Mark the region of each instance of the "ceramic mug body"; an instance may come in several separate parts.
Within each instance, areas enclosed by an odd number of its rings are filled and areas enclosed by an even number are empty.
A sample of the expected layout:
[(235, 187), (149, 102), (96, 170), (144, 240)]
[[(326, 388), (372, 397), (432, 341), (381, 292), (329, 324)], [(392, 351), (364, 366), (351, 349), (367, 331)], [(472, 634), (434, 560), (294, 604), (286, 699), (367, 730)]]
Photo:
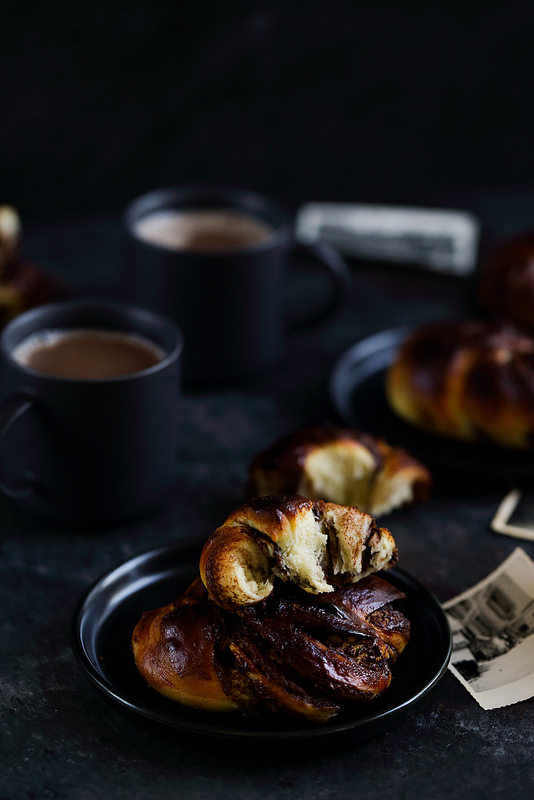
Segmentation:
[[(227, 384), (257, 372), (275, 363), (283, 353), (285, 334), (285, 272), (290, 252), (295, 246), (291, 219), (285, 211), (265, 197), (245, 190), (202, 186), (161, 188), (142, 196), (129, 205), (124, 214), (125, 245), (124, 250), (123, 292), (128, 299), (169, 316), (178, 324), (184, 335), (184, 382), (189, 386)], [(270, 234), (262, 239), (236, 248), (209, 249), (173, 248), (145, 240), (138, 235), (140, 221), (157, 212), (168, 210), (222, 210), (242, 213), (269, 226)], [(329, 302), (328, 315), (338, 306), (350, 282), (348, 272), (334, 252), (331, 257), (336, 265), (325, 264), (336, 290), (336, 300)], [(323, 263), (329, 259), (316, 252), (315, 259)]]
[[(172, 323), (148, 311), (120, 303), (93, 301), (74, 301), (43, 306), (21, 315), (7, 326), (0, 339), (0, 431), (1, 490), (7, 495), (35, 513), (61, 521), (87, 526), (114, 524), (146, 512), (166, 495), (177, 481), (178, 429), (182, 335)], [(39, 329), (102, 329), (140, 335), (162, 350), (162, 360), (147, 369), (111, 378), (91, 380), (55, 377), (24, 366), (12, 356), (14, 347)]]

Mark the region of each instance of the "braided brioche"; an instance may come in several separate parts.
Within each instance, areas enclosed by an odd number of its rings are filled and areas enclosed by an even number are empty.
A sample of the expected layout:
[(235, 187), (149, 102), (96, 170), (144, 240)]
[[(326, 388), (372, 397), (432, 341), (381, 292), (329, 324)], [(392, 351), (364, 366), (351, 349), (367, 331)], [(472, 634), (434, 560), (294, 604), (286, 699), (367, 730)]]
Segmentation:
[(390, 404), (397, 414), (410, 423), (425, 430), (457, 439), (487, 441), (511, 448), (531, 448), (534, 440), (534, 339), (508, 326), (491, 324), (480, 321), (440, 322), (421, 327), (414, 332), (403, 345), (388, 371), (386, 382), (386, 392)]
[(259, 454), (249, 466), (249, 496), (262, 496), (281, 493), (295, 493), (311, 499), (318, 499), (348, 506), (355, 506), (376, 518), (405, 504), (427, 499), (432, 481), (428, 469), (403, 449), (391, 446), (384, 440), (356, 430), (324, 424), (307, 427), (279, 440)]
[(224, 608), (231, 610), (263, 601), (273, 590), (275, 577), (292, 582), (309, 593), (332, 592), (337, 585), (358, 580), (373, 572), (393, 566), (397, 559), (397, 550), (391, 533), (385, 528), (379, 528), (373, 518), (355, 508), (319, 501), (310, 500), (298, 495), (273, 495), (254, 499), (236, 509), (206, 542), (200, 557), (200, 576), (213, 599)]
[(392, 679), (392, 666), (410, 639), (410, 624), (399, 608), (405, 595), (380, 577), (372, 576), (328, 594), (308, 595), (289, 584), (264, 602), (241, 609), (238, 614), (225, 611), (215, 603), (197, 578), (183, 596), (163, 608), (144, 614), (134, 631), (132, 641), (137, 667), (148, 684), (167, 697), (185, 705), (216, 711), (241, 710), (246, 713), (268, 713), (299, 718), (312, 723), (326, 722), (348, 704), (376, 699), (389, 687)]

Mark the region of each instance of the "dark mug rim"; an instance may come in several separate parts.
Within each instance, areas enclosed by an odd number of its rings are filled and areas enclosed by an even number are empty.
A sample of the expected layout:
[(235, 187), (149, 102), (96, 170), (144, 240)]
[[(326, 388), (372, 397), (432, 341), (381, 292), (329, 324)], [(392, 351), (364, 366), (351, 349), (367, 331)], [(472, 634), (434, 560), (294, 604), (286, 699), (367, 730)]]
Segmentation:
[[(116, 383), (142, 379), (163, 370), (174, 361), (180, 359), (183, 353), (184, 339), (182, 332), (171, 320), (164, 316), (138, 306), (112, 300), (69, 300), (42, 305), (21, 313), (7, 324), (0, 337), (0, 354), (4, 360), (24, 374), (48, 381), (72, 384), (99, 384)], [(105, 315), (109, 318), (109, 325), (115, 324), (117, 330), (139, 334), (153, 340), (165, 350), (165, 357), (150, 367), (127, 374), (95, 379), (62, 377), (41, 372), (21, 363), (13, 357), (12, 350), (27, 337), (40, 330), (51, 326), (72, 328), (81, 327), (77, 322), (82, 318), (82, 323), (87, 327), (98, 327), (109, 330), (114, 328), (105, 327)], [(97, 314), (103, 315), (101, 322), (96, 321)], [(95, 322), (88, 321), (91, 315), (95, 316)], [(87, 317), (87, 322), (83, 323), (83, 316)]]
[[(151, 190), (137, 197), (127, 205), (122, 215), (123, 228), (135, 243), (151, 251), (171, 253), (191, 257), (209, 258), (234, 257), (271, 250), (281, 245), (291, 243), (293, 236), (293, 227), (289, 213), (266, 196), (251, 190), (225, 185), (202, 183), (165, 186)], [(196, 208), (226, 208), (248, 213), (274, 226), (274, 232), (266, 238), (241, 247), (216, 250), (208, 250), (181, 248), (172, 248), (146, 241), (134, 233), (133, 227), (136, 222), (151, 213), (160, 210), (185, 207)]]

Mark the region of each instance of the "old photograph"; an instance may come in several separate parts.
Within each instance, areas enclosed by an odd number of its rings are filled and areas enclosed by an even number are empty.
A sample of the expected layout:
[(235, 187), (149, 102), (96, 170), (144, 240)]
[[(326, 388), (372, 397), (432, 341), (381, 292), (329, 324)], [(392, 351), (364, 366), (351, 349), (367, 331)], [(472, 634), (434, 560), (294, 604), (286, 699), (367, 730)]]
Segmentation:
[(530, 697), (534, 692), (534, 682), (530, 673), (534, 656), (534, 564), (522, 549), (517, 548), (498, 570), (470, 590), (445, 604), (453, 636), (453, 650), (450, 667), (453, 672), (476, 699), (486, 708), (496, 707)]

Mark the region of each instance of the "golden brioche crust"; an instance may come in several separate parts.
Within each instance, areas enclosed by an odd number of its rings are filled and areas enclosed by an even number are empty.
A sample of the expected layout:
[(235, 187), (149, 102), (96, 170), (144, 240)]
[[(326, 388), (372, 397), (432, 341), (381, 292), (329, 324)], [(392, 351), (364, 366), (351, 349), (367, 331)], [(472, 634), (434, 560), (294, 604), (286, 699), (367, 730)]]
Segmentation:
[(381, 695), (391, 685), (393, 664), (410, 639), (410, 624), (397, 605), (406, 598), (402, 592), (378, 576), (372, 575), (356, 584), (337, 589), (331, 594), (308, 595), (289, 585), (263, 602), (243, 609), (238, 614), (225, 611), (213, 602), (197, 578), (183, 595), (164, 608), (145, 613), (135, 629), (132, 639), (136, 663), (142, 675), (155, 690), (179, 703), (209, 710), (230, 711), (237, 708), (246, 713), (267, 713), (299, 718), (311, 723), (322, 723), (336, 715), (349, 703), (370, 701)]
[(272, 593), (275, 577), (294, 583), (309, 593), (330, 592), (340, 583), (356, 581), (373, 572), (393, 566), (397, 559), (397, 549), (390, 531), (379, 527), (371, 516), (351, 507), (311, 500), (298, 495), (272, 495), (251, 500), (233, 511), (222, 526), (213, 533), (202, 550), (199, 566), (201, 579), (215, 602), (224, 608), (232, 610), (262, 601)]
[(144, 613), (135, 628), (132, 637), (132, 648), (137, 668), (147, 683), (163, 695), (186, 706), (204, 710), (225, 712), (234, 710), (238, 707), (225, 693), (219, 680), (214, 653), (215, 644), (221, 635), (221, 622), (212, 605), (207, 602), (207, 593), (200, 579), (196, 578), (184, 594), (166, 606)]
[(424, 465), (403, 449), (391, 446), (384, 440), (359, 431), (326, 424), (309, 426), (279, 440), (258, 454), (249, 467), (248, 494), (253, 497), (281, 493), (295, 493), (311, 499), (320, 499), (348, 506), (355, 506), (376, 518), (405, 504), (424, 500), (428, 497), (432, 483), (430, 472)]
[(454, 438), (472, 441), (488, 441), (511, 448), (531, 448), (534, 441), (534, 339), (508, 326), (491, 324), (480, 321), (468, 321), (460, 323), (442, 322), (424, 326), (416, 330), (401, 347), (387, 374), (386, 391), (389, 403), (397, 414), (410, 423), (425, 430)]

